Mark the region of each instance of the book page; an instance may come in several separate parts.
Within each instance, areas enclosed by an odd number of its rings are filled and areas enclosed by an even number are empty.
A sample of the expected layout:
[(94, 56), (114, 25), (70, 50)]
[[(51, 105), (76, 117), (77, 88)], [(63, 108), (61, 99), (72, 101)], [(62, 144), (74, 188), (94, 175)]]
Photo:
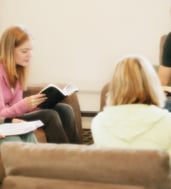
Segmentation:
[(17, 135), (19, 135), (27, 133), (33, 131), (38, 128), (44, 125), (42, 121), (38, 120), (36, 121), (21, 122), (19, 123), (8, 123), (0, 124), (0, 134), (4, 136)]
[(69, 84), (70, 85), (65, 86), (63, 89), (63, 93), (67, 96), (68, 96), (75, 92), (78, 92), (79, 90), (77, 86)]

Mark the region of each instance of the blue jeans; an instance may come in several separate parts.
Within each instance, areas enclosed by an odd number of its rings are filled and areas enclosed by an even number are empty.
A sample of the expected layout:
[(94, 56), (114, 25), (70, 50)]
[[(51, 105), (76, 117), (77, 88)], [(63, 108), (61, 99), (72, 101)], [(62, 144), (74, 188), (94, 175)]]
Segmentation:
[(21, 135), (9, 136), (4, 137), (6, 138), (1, 138), (0, 140), (0, 144), (4, 142), (12, 141), (17, 142), (28, 142), (37, 143), (37, 140), (33, 132), (32, 132), (25, 134)]

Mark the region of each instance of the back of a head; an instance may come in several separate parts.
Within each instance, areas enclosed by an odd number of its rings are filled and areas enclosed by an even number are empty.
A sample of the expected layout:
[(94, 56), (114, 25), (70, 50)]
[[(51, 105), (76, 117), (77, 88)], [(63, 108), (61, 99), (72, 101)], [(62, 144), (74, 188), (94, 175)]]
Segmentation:
[(118, 61), (118, 62), (115, 66), (112, 80), (110, 84), (109, 91), (109, 104), (111, 105), (132, 104), (137, 104), (135, 103), (144, 104), (153, 104), (162, 107), (164, 104), (165, 100), (165, 96), (163, 91), (157, 74), (151, 64), (148, 60), (141, 56), (133, 55), (129, 55)]

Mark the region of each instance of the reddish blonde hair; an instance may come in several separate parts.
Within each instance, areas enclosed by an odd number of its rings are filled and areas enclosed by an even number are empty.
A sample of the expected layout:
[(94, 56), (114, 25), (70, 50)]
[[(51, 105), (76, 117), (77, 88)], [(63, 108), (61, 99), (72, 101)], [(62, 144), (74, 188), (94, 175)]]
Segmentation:
[(1, 61), (4, 65), (6, 70), (9, 83), (12, 88), (13, 88), (16, 86), (16, 82), (19, 81), (23, 89), (25, 88), (27, 75), (27, 67), (24, 67), (17, 65), (14, 59), (14, 50), (25, 42), (30, 39), (30, 36), (26, 30), (21, 27), (17, 26), (15, 26), (7, 29), (2, 35), (0, 41), (0, 59)]

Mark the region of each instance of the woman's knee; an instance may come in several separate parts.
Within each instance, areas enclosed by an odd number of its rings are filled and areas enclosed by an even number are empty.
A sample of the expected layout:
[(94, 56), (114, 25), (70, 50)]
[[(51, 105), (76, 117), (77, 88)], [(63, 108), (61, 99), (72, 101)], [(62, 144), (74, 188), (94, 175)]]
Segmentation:
[(51, 109), (45, 109), (47, 110), (43, 110), (42, 115), (44, 117), (56, 117), (57, 116), (57, 112), (55, 110)]
[(72, 106), (69, 105), (65, 103), (59, 103), (55, 106), (55, 110), (60, 113), (65, 114), (65, 113), (69, 114), (73, 114), (73, 110)]

